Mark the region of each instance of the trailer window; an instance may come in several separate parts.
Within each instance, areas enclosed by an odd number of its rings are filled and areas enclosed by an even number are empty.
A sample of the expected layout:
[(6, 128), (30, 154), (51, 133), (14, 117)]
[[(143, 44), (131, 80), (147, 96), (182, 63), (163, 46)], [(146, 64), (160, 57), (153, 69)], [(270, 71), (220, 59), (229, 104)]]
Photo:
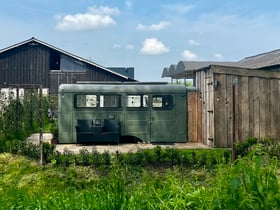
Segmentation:
[(148, 95), (128, 95), (127, 98), (127, 107), (131, 108), (136, 107), (148, 107)]
[(120, 106), (120, 95), (100, 95), (100, 107), (105, 108), (121, 107)]
[(95, 95), (76, 95), (76, 107), (79, 108), (92, 107), (96, 107), (97, 105), (97, 96)]
[(152, 106), (154, 109), (158, 109), (167, 110), (172, 109), (172, 96), (168, 95), (154, 95), (152, 98)]

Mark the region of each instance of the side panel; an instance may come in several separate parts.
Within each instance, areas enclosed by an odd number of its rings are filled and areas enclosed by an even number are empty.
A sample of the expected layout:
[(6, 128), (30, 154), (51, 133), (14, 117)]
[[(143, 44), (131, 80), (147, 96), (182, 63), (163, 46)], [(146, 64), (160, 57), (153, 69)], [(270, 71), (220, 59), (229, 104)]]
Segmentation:
[(129, 136), (133, 136), (138, 138), (144, 141), (145, 142), (150, 141), (150, 114), (149, 110), (128, 110), (127, 108), (125, 115), (125, 119), (123, 123), (124, 125), (124, 129), (122, 135)]
[[(159, 109), (155, 108), (152, 100), (151, 121), (151, 142), (186, 142), (186, 136), (187, 138), (186, 129), (186, 94), (174, 94), (172, 95), (163, 95), (163, 99), (166, 96), (170, 96), (172, 99), (172, 106), (166, 109)], [(157, 95), (153, 95), (153, 98), (157, 97)], [(164, 99), (162, 103), (166, 103)]]
[(73, 95), (70, 93), (61, 93), (63, 94), (59, 94), (59, 99), (58, 97), (59, 102), (58, 105), (59, 103), (58, 111), (59, 109), (58, 116), (58, 126), (59, 134), (58, 139), (59, 143), (72, 143), (76, 142), (76, 137), (72, 134), (74, 134), (74, 128), (72, 116), (73, 116)]

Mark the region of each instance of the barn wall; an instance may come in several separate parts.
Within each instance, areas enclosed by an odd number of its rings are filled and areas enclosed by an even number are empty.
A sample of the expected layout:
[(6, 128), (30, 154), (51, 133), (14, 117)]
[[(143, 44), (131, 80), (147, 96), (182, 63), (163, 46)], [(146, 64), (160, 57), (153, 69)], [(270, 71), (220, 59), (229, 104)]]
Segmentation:
[(0, 57), (0, 75), (1, 73), (0, 81), (0, 85), (4, 87), (4, 84), (23, 84), (21, 85), (30, 84), (41, 84), (45, 87), (49, 86), (48, 85), (48, 81), (49, 59), (49, 52), (43, 47), (39, 45), (31, 45), (27, 44), (1, 54)]
[(100, 68), (82, 61), (78, 61), (74, 58), (63, 54), (58, 51), (36, 42), (29, 42), (29, 43), (21, 45), (6, 51), (0, 54), (0, 88), (12, 87), (17, 86), (26, 88), (30, 88), (32, 86), (38, 87), (39, 84), (42, 84), (43, 88), (48, 88), (50, 94), (57, 94), (59, 85), (63, 83), (69, 84), (70, 83), (74, 83), (78, 81), (125, 81), (127, 79), (106, 71)]

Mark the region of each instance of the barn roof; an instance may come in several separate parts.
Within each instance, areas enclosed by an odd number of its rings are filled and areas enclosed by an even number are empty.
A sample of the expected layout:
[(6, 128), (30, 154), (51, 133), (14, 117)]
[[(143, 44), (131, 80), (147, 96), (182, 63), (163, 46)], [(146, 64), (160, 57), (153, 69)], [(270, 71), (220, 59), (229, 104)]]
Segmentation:
[(116, 75), (125, 79), (129, 79), (129, 77), (123, 75), (113, 71), (94, 62), (83, 58), (68, 52), (54, 46), (42, 41), (37, 39), (34, 37), (33, 37), (29, 39), (18, 43), (2, 49), (0, 50), (0, 54), (13, 49), (29, 43), (37, 43), (45, 46), (61, 53), (68, 56), (81, 62), (83, 62), (96, 67), (112, 74)]
[(234, 62), (224, 62), (206, 61), (181, 61), (177, 64), (176, 71), (177, 73), (181, 73), (185, 71), (188, 71), (202, 69), (207, 67), (211, 65), (231, 66), (235, 64)]
[(250, 69), (262, 69), (266, 68), (266, 69), (270, 68), (274, 66), (280, 66), (280, 49), (276, 50), (260, 54), (248, 57), (236, 62), (227, 62), (205, 61), (179, 61), (177, 65), (174, 66), (176, 66), (176, 70), (171, 70), (171, 65), (169, 69), (164, 68), (163, 70), (163, 74), (165, 77), (182, 78), (182, 77), (187, 78), (192, 78), (192, 74), (196, 71), (207, 68), (212, 65), (222, 66), (235, 67)]
[(280, 49), (276, 50), (264, 53), (248, 57), (247, 57), (243, 59), (236, 63), (239, 65), (239, 66), (247, 68), (261, 68), (271, 66), (280, 65)]

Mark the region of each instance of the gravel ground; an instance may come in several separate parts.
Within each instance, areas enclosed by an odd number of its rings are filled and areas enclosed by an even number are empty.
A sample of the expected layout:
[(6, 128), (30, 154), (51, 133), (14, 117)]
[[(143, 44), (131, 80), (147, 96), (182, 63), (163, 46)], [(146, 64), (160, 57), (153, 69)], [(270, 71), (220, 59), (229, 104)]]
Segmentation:
[[(89, 152), (94, 151), (101, 152), (99, 153), (105, 152), (114, 153), (117, 151), (121, 153), (136, 152), (139, 150), (144, 149), (151, 149), (157, 146), (161, 146), (162, 148), (171, 147), (169, 148), (184, 149), (207, 149), (212, 148), (200, 143), (194, 143), (188, 142), (189, 143), (184, 143), (162, 144), (154, 144), (142, 143), (128, 144), (106, 145), (90, 145), (68, 144), (57, 144), (56, 147), (56, 151), (63, 153), (66, 150), (76, 154), (81, 150), (87, 149)], [(39, 141), (39, 133), (35, 133), (30, 136), (27, 140), (28, 141), (38, 145)], [(43, 141), (46, 142), (51, 143), (52, 135), (53, 134), (48, 133), (44, 133), (43, 136)]]

